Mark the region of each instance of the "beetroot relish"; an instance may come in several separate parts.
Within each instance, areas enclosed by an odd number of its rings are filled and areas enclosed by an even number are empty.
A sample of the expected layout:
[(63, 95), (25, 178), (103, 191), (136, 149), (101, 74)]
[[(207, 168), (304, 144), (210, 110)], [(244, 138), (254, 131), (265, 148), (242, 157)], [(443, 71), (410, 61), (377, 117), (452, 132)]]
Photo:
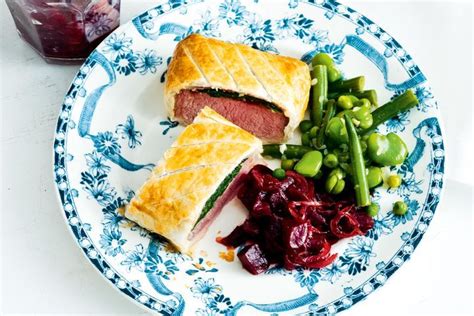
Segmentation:
[(331, 245), (341, 239), (364, 234), (373, 227), (373, 219), (361, 209), (355, 206), (353, 198), (342, 196), (335, 197), (325, 193), (316, 193), (312, 180), (306, 178), (293, 171), (287, 171), (284, 180), (279, 180), (272, 176), (272, 172), (268, 167), (261, 165), (255, 165), (247, 175), (244, 183), (238, 193), (239, 198), (249, 211), (249, 216), (242, 224), (238, 226), (227, 236), (218, 240), (221, 244), (233, 247), (244, 246), (239, 252), (238, 256), (244, 268), (254, 275), (265, 271), (273, 265), (280, 265), (289, 270), (299, 267), (308, 268), (323, 268), (336, 260), (337, 254), (330, 254)]
[(65, 63), (76, 63), (86, 58), (99, 43), (112, 31), (119, 25), (120, 0), (14, 0), (6, 0), (7, 4), (10, 10), (20, 36), (28, 43), (48, 62)]

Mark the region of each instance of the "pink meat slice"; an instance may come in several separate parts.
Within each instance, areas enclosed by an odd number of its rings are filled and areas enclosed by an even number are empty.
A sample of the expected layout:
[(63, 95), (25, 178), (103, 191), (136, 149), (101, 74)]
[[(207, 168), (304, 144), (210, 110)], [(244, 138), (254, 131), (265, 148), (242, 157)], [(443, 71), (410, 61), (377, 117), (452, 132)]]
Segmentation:
[(247, 159), (243, 164), (241, 169), (234, 179), (230, 183), (227, 188), (221, 196), (217, 198), (212, 208), (201, 221), (200, 221), (189, 235), (188, 238), (190, 240), (194, 243), (200, 240), (203, 236), (212, 222), (215, 220), (222, 210), (222, 208), (236, 196), (239, 189), (242, 184), (246, 174), (250, 171), (254, 165), (259, 164), (265, 163), (262, 159), (257, 156)]
[(206, 106), (210, 107), (230, 121), (258, 137), (265, 140), (278, 142), (282, 140), (284, 136), (284, 130), (289, 120), (280, 112), (275, 112), (261, 104), (254, 102), (223, 97), (214, 97), (204, 92), (189, 90), (183, 90), (176, 95), (175, 104), (175, 116), (186, 124), (190, 124), (201, 109)]

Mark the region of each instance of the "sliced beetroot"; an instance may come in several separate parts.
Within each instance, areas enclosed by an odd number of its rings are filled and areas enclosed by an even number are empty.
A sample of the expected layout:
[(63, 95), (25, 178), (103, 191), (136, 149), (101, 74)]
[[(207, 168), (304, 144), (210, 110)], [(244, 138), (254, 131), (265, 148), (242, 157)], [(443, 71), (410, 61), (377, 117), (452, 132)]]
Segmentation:
[(279, 180), (272, 176), (272, 170), (262, 165), (255, 165), (246, 176), (245, 183), (238, 192), (238, 197), (249, 211), (249, 217), (243, 224), (238, 226), (226, 237), (217, 241), (227, 246), (244, 246), (238, 255), (243, 267), (253, 274), (259, 274), (273, 265), (279, 265), (290, 270), (300, 267), (307, 268), (322, 268), (332, 263), (336, 258), (338, 254), (331, 254), (331, 245), (341, 239), (364, 234), (373, 227), (373, 219), (361, 209), (355, 206), (354, 196), (342, 194), (336, 197), (326, 193), (315, 192), (314, 182), (293, 171), (287, 171), (285, 179)]
[(268, 259), (267, 261), (265, 254), (261, 250), (257, 243), (245, 246), (242, 250), (239, 251), (238, 256), (239, 259), (246, 270), (255, 275), (259, 274), (266, 271), (269, 266)]

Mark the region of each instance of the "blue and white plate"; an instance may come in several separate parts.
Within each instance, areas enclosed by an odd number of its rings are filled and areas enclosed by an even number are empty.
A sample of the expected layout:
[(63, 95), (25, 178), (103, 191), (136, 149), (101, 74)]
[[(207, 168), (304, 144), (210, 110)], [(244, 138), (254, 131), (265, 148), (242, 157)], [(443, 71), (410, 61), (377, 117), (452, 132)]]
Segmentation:
[[(442, 191), (445, 153), (439, 123), (437, 105), (426, 79), (410, 56), (394, 38), (373, 22), (351, 8), (331, 0), (295, 0), (285, 1), (263, 0), (171, 0), (140, 15), (114, 32), (94, 51), (78, 72), (65, 98), (58, 121), (54, 145), (54, 170), (58, 193), (67, 223), (86, 256), (114, 287), (148, 309), (167, 315), (218, 315), (296, 314), (308, 311), (325, 314), (333, 314), (351, 307), (383, 284), (412, 254), (426, 230), (435, 212)], [(375, 226), (365, 237), (356, 237), (336, 245), (333, 250), (340, 254), (337, 260), (325, 269), (288, 271), (276, 268), (260, 276), (252, 276), (242, 268), (238, 260), (226, 261), (218, 254), (227, 250), (215, 242), (215, 237), (227, 234), (246, 217), (244, 209), (236, 199), (227, 206), (199, 245), (194, 258), (172, 252), (166, 242), (124, 218), (117, 209), (133, 197), (134, 191), (145, 181), (150, 170), (183, 128), (168, 118), (163, 105), (163, 86), (169, 61), (177, 42), (193, 32), (222, 39), (241, 42), (259, 49), (309, 60), (315, 52), (325, 52), (331, 55), (347, 77), (365, 74), (366, 86), (379, 91), (379, 100), (381, 104), (407, 89), (413, 89), (420, 101), (419, 106), (380, 127), (382, 132), (395, 131), (404, 137), (411, 153), (403, 165), (392, 170), (403, 176), (403, 184), (397, 189), (378, 188), (374, 197), (381, 205), (381, 211), (375, 220)], [(394, 216), (391, 211), (392, 202), (403, 199), (410, 209), (405, 216)]]

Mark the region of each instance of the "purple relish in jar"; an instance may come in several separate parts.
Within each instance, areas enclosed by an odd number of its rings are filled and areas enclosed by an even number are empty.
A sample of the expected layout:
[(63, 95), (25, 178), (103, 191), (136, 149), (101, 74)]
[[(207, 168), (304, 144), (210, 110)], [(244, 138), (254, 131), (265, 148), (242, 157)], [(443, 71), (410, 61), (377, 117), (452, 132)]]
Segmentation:
[(120, 0), (6, 0), (20, 36), (36, 50), (47, 62), (58, 63), (77, 63), (83, 61), (102, 40), (119, 25)]

